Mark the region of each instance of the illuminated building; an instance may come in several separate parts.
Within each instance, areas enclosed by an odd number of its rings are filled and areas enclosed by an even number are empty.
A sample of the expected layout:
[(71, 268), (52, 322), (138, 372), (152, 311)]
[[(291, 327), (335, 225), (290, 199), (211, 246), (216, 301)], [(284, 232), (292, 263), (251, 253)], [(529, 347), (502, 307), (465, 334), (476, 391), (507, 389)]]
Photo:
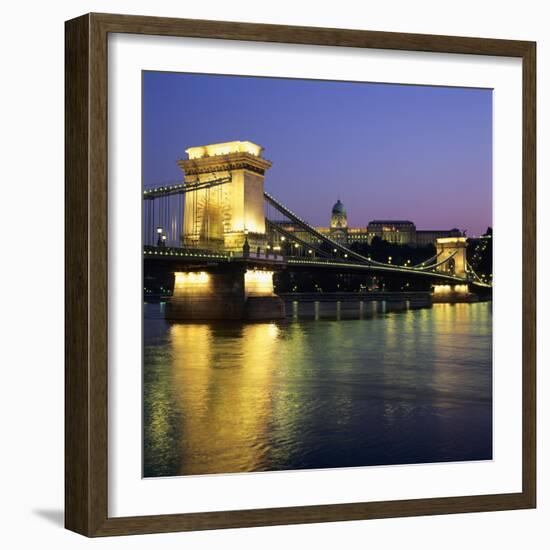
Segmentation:
[(371, 236), (371, 240), (376, 237), (393, 244), (416, 244), (416, 227), (413, 222), (406, 220), (374, 220), (368, 223), (368, 232)]
[[(375, 237), (390, 243), (403, 245), (424, 246), (435, 243), (438, 238), (449, 237), (462, 237), (462, 232), (455, 228), (447, 230), (418, 230), (414, 222), (407, 220), (375, 219), (368, 223), (367, 227), (348, 227), (347, 214), (344, 204), (338, 199), (331, 210), (330, 227), (315, 227), (318, 232), (344, 245), (350, 245), (354, 243), (362, 243), (370, 245)], [(282, 229), (295, 234), (299, 238), (307, 240), (307, 234), (298, 226), (291, 222), (278, 222)]]

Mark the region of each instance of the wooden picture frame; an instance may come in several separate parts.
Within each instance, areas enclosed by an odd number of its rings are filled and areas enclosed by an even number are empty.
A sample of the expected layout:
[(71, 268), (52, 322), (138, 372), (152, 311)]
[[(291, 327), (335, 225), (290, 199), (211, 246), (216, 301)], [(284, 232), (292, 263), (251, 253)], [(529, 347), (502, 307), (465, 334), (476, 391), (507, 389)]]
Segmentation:
[[(350, 30), (102, 14), (88, 14), (66, 22), (66, 159), (65, 163), (66, 213), (66, 350), (65, 373), (65, 527), (87, 536), (100, 536), (322, 522), (530, 508), (536, 506), (536, 351), (535, 347), (536, 299), (535, 261), (536, 257), (536, 195), (536, 47), (535, 42)], [(107, 104), (107, 38), (109, 33), (120, 33), (367, 48), (514, 57), (521, 58), (523, 70), (523, 342), (522, 388), (523, 404), (522, 491), (517, 493), (293, 507), (134, 517), (108, 517), (108, 425), (107, 387), (108, 373), (107, 330), (108, 323)]]

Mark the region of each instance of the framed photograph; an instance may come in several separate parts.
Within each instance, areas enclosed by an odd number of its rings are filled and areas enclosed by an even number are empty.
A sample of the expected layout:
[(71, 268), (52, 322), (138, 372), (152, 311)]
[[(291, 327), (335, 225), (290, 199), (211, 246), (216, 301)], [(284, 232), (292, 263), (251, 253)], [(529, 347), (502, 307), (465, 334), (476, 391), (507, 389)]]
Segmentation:
[(536, 506), (535, 297), (535, 46), (534, 42), (102, 14), (87, 14), (66, 24), (66, 527), (86, 537), (532, 508)]

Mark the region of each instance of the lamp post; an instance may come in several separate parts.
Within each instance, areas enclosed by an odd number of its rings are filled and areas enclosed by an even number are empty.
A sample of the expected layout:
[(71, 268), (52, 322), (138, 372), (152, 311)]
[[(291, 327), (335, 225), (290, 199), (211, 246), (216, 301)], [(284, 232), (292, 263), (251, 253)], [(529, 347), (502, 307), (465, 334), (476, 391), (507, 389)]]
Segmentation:
[(162, 247), (163, 246), (163, 242), (162, 238), (163, 234), (163, 228), (159, 226), (156, 230), (157, 234), (157, 245), (158, 247)]

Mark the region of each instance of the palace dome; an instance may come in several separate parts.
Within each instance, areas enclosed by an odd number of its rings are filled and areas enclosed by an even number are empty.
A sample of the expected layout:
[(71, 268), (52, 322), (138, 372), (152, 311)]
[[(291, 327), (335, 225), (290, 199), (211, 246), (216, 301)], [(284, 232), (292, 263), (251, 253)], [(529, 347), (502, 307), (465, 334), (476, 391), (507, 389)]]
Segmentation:
[(346, 211), (344, 206), (342, 202), (338, 199), (336, 203), (334, 205), (332, 209), (332, 214), (337, 214), (346, 215)]
[(339, 198), (332, 208), (331, 221), (330, 225), (331, 229), (343, 229), (347, 228), (347, 216), (345, 208)]

